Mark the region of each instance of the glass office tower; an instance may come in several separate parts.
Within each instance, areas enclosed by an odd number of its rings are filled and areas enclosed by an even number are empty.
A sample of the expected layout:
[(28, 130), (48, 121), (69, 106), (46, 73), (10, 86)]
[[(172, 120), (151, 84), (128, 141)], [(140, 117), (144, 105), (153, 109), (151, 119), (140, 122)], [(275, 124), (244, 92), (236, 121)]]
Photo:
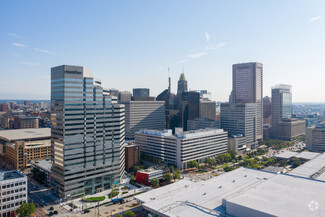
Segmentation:
[(64, 200), (100, 192), (107, 189), (113, 188), (119, 181), (124, 172), (124, 106), (117, 104), (116, 98), (109, 96), (108, 92), (103, 89), (100, 81), (94, 79), (91, 72), (83, 67), (77, 66), (62, 65), (51, 69), (51, 110), (52, 136), (51, 140), (52, 146), (52, 184), (57, 194)]

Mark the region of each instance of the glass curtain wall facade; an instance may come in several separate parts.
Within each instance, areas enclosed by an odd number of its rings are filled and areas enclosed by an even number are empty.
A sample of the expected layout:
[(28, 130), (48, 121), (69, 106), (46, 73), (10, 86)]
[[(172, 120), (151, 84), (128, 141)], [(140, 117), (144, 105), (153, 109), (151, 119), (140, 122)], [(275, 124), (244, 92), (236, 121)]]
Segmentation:
[(99, 80), (95, 80), (92, 76), (92, 72), (80, 66), (71, 66), (63, 65), (51, 69), (51, 119), (52, 127), (51, 131), (52, 159), (53, 163), (52, 170), (52, 183), (54, 191), (64, 200), (68, 199), (96, 193), (108, 189), (113, 188), (119, 181), (124, 172), (124, 106), (117, 104), (116, 98), (111, 97), (103, 89)]
[(272, 126), (271, 130), (272, 134), (272, 137), (276, 138), (278, 134), (278, 124), (285, 118), (291, 118), (292, 114), (292, 94), (291, 89), (292, 89), (291, 85), (287, 85), (281, 84), (273, 87), (272, 88), (272, 103), (271, 108)]

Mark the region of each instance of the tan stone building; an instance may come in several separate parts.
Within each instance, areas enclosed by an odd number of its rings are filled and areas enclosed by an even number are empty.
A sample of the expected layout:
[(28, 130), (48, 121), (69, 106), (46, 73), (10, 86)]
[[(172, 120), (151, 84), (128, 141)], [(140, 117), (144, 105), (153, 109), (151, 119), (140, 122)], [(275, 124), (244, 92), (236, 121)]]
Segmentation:
[(39, 128), (39, 118), (37, 117), (18, 116), (15, 116), (14, 119), (14, 127), (17, 129), (36, 128)]
[(305, 120), (300, 120), (292, 118), (285, 118), (279, 123), (278, 124), (278, 139), (286, 140), (290, 140), (294, 138), (295, 137), (302, 135), (306, 133), (306, 127)]
[(31, 161), (39, 160), (48, 159), (51, 157), (51, 144), (50, 140), (40, 140), (36, 141), (18, 141), (14, 143), (6, 145), (5, 159), (7, 163), (11, 164), (15, 169), (19, 170), (23, 170), (28, 167), (30, 167)]

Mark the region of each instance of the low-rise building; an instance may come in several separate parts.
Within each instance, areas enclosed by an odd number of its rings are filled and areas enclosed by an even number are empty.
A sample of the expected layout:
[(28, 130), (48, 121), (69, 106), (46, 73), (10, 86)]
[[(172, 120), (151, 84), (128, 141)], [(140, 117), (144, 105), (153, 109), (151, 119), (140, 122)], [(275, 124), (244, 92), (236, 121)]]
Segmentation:
[(300, 136), (305, 134), (306, 132), (305, 120), (300, 120), (292, 118), (284, 118), (286, 119), (282, 119), (282, 121), (278, 123), (278, 131), (277, 138), (283, 140), (291, 140), (295, 137)]
[(50, 140), (40, 140), (36, 141), (30, 141), (32, 142), (24, 141), (16, 141), (15, 143), (7, 144), (5, 148), (6, 148), (5, 157), (6, 162), (12, 165), (15, 169), (19, 170), (23, 170), (28, 167), (30, 167), (31, 160), (32, 161), (45, 159), (49, 159), (51, 156), (51, 144)]
[(23, 203), (27, 203), (27, 176), (17, 171), (0, 171), (0, 217), (7, 217), (16, 216), (16, 211)]
[(7, 144), (12, 144), (16, 142), (17, 141), (24, 141), (29, 143), (27, 144), (31, 144), (35, 143), (38, 144), (43, 141), (47, 141), (51, 139), (51, 129), (49, 128), (35, 128), (31, 129), (24, 129), (4, 130), (0, 131), (0, 149), (3, 150), (2, 154), (5, 154), (5, 149)]
[(228, 140), (228, 148), (229, 150), (233, 150), (240, 154), (244, 153), (247, 149), (247, 138), (240, 134), (236, 135), (234, 135), (229, 137)]
[(187, 162), (194, 160), (200, 162), (198, 163), (204, 162), (205, 158), (215, 157), (228, 151), (228, 133), (220, 129), (215, 129), (207, 128), (205, 129), (181, 132), (177, 132), (173, 135), (171, 130), (165, 130), (161, 131), (153, 130), (141, 130), (135, 134), (135, 144), (140, 146), (142, 152), (149, 156), (161, 159), (166, 163), (175, 165), (179, 168), (183, 169), (187, 168)]
[(140, 163), (140, 147), (139, 145), (135, 145), (132, 143), (126, 146), (125, 147), (125, 170), (129, 172), (133, 167), (139, 165)]
[(20, 116), (15, 116), (14, 119), (14, 128), (18, 129), (35, 128), (39, 128), (39, 117), (29, 117), (22, 115)]
[(151, 180), (155, 178), (159, 178), (157, 179), (159, 180), (163, 178), (163, 170), (156, 170), (151, 168), (149, 169), (141, 170), (136, 172), (136, 181), (137, 181), (144, 184), (149, 185)]
[(31, 167), (37, 169), (42, 172), (46, 175), (46, 183), (49, 187), (51, 184), (51, 174), (52, 162), (48, 159), (46, 160), (44, 160), (31, 162)]

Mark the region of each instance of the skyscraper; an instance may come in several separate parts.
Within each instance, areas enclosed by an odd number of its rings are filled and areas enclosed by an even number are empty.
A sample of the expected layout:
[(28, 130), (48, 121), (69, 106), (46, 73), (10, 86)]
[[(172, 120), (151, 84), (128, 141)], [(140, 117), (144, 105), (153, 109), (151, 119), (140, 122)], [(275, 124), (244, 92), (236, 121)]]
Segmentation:
[(148, 88), (134, 88), (133, 91), (133, 97), (149, 97), (150, 95), (150, 89)]
[(52, 150), (52, 180), (55, 192), (64, 200), (85, 195), (91, 194), (114, 187), (119, 181), (124, 172), (124, 106), (117, 104), (117, 98), (109, 96), (109, 91), (103, 90), (100, 81), (93, 78), (92, 72), (81, 66), (76, 66), (62, 65), (51, 69), (51, 104), (52, 136), (51, 140)]
[(231, 96), (231, 101), (235, 103), (257, 103), (257, 107), (256, 118), (257, 122), (256, 131), (256, 135), (257, 139), (263, 139), (263, 66), (261, 63), (254, 62), (250, 63), (233, 64), (233, 88)]
[(280, 84), (273, 87), (272, 88), (272, 106), (271, 110), (272, 126), (271, 131), (272, 137), (277, 137), (278, 133), (278, 124), (285, 118), (291, 118), (292, 112), (292, 100), (291, 85)]
[(187, 79), (186, 81), (185, 75), (183, 72), (180, 76), (178, 83), (177, 95), (180, 96), (183, 92), (187, 92), (188, 90)]

